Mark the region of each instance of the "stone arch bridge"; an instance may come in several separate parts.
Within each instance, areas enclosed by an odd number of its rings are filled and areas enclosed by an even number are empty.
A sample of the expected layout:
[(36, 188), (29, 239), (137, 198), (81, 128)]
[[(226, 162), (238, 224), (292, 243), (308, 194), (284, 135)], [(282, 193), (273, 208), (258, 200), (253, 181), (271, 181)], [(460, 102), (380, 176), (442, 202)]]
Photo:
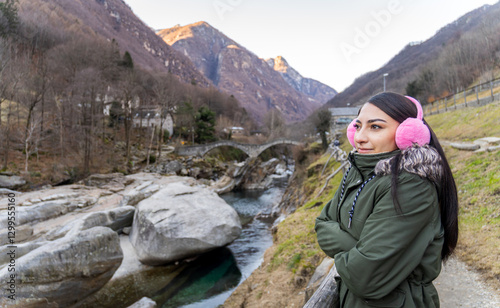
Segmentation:
[(202, 145), (190, 146), (180, 146), (176, 148), (176, 154), (183, 156), (197, 156), (202, 157), (211, 150), (217, 148), (217, 147), (228, 146), (240, 149), (247, 154), (250, 158), (254, 158), (259, 156), (263, 152), (267, 149), (273, 146), (278, 145), (302, 145), (302, 143), (297, 141), (286, 139), (277, 139), (270, 142), (262, 144), (244, 144), (226, 140), (219, 141), (207, 144)]

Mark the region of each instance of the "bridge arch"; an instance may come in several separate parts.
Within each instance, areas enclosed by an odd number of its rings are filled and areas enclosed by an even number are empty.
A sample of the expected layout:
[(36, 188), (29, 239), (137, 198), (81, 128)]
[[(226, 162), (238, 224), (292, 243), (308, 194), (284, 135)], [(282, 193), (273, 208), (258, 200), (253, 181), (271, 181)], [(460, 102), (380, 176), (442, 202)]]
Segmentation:
[(248, 156), (253, 157), (257, 157), (266, 150), (276, 145), (303, 145), (300, 142), (291, 140), (283, 139), (277, 139), (270, 142), (260, 145), (253, 149), (253, 152)]
[(267, 149), (273, 146), (282, 144), (285, 145), (303, 145), (300, 142), (292, 140), (281, 138), (283, 139), (277, 139), (270, 142), (258, 145), (259, 144), (244, 144), (235, 142), (228, 140), (224, 140), (215, 142), (208, 144), (192, 146), (181, 146), (176, 149), (177, 154), (183, 156), (196, 156), (203, 157), (207, 153), (212, 150), (218, 147), (227, 146), (233, 147), (239, 149), (245, 153), (251, 158), (257, 157), (263, 152)]
[(199, 156), (203, 157), (204, 156), (209, 152), (214, 149), (225, 146), (230, 147), (236, 148), (242, 151), (249, 156), (251, 156), (249, 152), (249, 149), (247, 144), (243, 144), (227, 140), (222, 140), (224, 141), (217, 141), (209, 144), (201, 151), (200, 152)]

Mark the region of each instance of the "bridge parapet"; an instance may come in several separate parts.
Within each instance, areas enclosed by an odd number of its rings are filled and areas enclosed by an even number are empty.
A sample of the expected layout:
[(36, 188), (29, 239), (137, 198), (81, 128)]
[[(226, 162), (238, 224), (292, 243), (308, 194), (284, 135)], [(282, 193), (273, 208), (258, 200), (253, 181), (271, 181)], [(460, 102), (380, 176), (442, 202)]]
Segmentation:
[(247, 154), (251, 158), (257, 157), (263, 152), (267, 149), (273, 146), (281, 144), (298, 145), (302, 145), (302, 143), (297, 141), (281, 138), (283, 139), (277, 139), (267, 143), (258, 145), (259, 144), (244, 144), (235, 142), (228, 140), (223, 140), (215, 142), (208, 144), (192, 146), (181, 146), (176, 148), (176, 154), (183, 156), (197, 156), (202, 157), (211, 150), (223, 146), (228, 146), (240, 149)]

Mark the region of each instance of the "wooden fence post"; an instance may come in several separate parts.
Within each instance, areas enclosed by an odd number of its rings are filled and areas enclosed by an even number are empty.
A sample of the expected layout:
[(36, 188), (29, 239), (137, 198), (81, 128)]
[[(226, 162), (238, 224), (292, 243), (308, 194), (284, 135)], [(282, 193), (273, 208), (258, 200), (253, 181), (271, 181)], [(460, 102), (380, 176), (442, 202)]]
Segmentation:
[(476, 96), (477, 104), (479, 105), (478, 89), (478, 86), (475, 87)]
[(338, 302), (339, 298), (335, 278), (338, 274), (334, 264), (326, 277), (325, 277), (316, 291), (303, 307), (304, 308), (326, 308), (335, 307), (339, 304)]
[(490, 81), (490, 85), (491, 99), (492, 103), (494, 101), (493, 88), (493, 81)]

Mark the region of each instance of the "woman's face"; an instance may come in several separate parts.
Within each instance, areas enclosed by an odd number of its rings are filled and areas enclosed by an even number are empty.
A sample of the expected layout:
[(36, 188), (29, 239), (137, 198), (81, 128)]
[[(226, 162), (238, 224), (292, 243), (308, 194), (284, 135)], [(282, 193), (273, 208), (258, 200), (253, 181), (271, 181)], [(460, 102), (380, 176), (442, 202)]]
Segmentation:
[(395, 140), (395, 133), (400, 123), (393, 119), (376, 106), (370, 103), (366, 103), (360, 110), (356, 123), (356, 131), (354, 137), (357, 152), (361, 154), (373, 154), (393, 151), (397, 149), (397, 146)]

